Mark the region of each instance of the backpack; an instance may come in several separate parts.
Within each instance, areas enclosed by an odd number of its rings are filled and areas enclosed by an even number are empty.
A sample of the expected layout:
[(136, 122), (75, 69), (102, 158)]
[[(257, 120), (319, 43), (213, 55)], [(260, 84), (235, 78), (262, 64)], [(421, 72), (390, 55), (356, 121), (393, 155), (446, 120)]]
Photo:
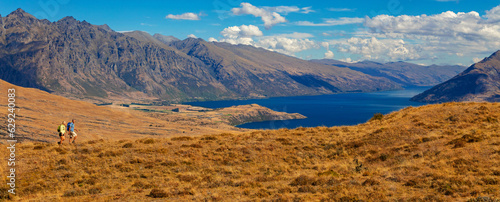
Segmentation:
[(58, 132), (62, 132), (60, 130), (60, 126), (58, 126), (57, 131)]

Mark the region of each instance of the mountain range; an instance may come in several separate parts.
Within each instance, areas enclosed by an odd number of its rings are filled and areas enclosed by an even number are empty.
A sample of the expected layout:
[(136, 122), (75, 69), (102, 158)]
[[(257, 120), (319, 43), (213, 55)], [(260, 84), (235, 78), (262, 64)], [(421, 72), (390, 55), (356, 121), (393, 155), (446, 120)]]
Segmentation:
[(434, 103), (437, 102), (466, 101), (483, 101), (496, 102), (500, 101), (500, 51), (497, 51), (490, 56), (477, 63), (474, 64), (461, 73), (447, 81), (438, 85), (410, 99), (413, 101)]
[(312, 62), (343, 67), (362, 72), (369, 75), (373, 76), (386, 78), (403, 86), (433, 86), (443, 82), (451, 78), (467, 68), (459, 65), (433, 65), (427, 66), (398, 61), (398, 62), (381, 63), (370, 61), (365, 61), (354, 63), (349, 63), (331, 59), (321, 59), (319, 60), (309, 60)]
[(73, 98), (105, 101), (114, 100), (154, 100), (159, 99), (175, 102), (199, 100), (235, 99), (280, 96), (314, 95), (347, 92), (359, 92), (385, 90), (400, 88), (399, 84), (386, 78), (367, 75), (359, 71), (311, 62), (251, 46), (222, 43), (210, 43), (201, 39), (189, 38), (181, 41), (173, 37), (156, 34), (152, 36), (144, 32), (119, 33), (112, 30), (106, 25), (95, 25), (69, 17), (53, 22), (38, 19), (20, 8), (5, 17), (0, 17), (0, 79), (24, 87), (35, 87), (55, 94)]

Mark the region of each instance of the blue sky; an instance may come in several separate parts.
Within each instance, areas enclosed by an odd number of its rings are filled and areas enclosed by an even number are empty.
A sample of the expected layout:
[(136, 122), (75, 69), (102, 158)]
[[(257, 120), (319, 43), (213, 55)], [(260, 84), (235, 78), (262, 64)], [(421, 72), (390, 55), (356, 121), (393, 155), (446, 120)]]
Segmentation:
[(372, 60), (381, 62), (406, 61), (421, 64), (457, 64), (468, 65), (485, 57), (500, 48), (500, 2), (496, 0), (475, 1), (469, 0), (394, 0), (372, 1), (244, 1), (237, 0), (183, 1), (94, 1), (58, 0), (12, 1), (0, 0), (0, 15), (5, 16), (19, 7), (39, 18), (56, 21), (66, 16), (72, 16), (81, 21), (85, 20), (93, 24), (107, 24), (115, 31), (141, 30), (151, 34), (158, 33), (183, 39), (191, 35), (210, 41), (220, 41), (237, 44), (247, 44), (265, 48), (305, 59), (314, 59), (329, 58), (351, 62), (365, 60)]

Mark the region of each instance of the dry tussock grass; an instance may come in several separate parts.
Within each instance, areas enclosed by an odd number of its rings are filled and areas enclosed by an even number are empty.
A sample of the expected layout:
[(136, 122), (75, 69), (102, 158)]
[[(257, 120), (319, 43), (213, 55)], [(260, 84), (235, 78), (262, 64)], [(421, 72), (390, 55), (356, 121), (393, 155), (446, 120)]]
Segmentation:
[[(160, 199), (210, 201), (258, 200), (273, 201), (393, 201), (456, 201), (492, 199), (500, 199), (500, 103), (447, 103), (406, 109), (376, 118), (364, 124), (347, 127), (335, 127), (299, 128), (292, 130), (256, 131), (239, 135), (228, 133), (195, 137), (181, 137), (158, 139), (145, 139), (114, 141), (90, 141), (73, 146), (44, 143), (23, 143), (19, 145), (18, 199), (31, 199), (47, 201), (58, 200), (156, 200)], [(1, 164), (6, 165), (4, 157)]]

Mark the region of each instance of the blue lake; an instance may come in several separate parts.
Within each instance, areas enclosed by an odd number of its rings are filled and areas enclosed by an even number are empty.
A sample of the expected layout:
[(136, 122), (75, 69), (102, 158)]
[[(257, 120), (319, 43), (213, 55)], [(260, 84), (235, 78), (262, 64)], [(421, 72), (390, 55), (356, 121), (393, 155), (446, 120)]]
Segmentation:
[(194, 102), (186, 103), (195, 106), (200, 106), (210, 108), (218, 108), (249, 104), (255, 103), (269, 108), (273, 110), (291, 113), (299, 113), (309, 118), (297, 120), (269, 121), (248, 123), (240, 125), (237, 127), (255, 129), (269, 129), (306, 127), (327, 126), (354, 125), (365, 122), (371, 118), (375, 113), (381, 113), (386, 114), (410, 106), (420, 106), (426, 104), (408, 101), (411, 97), (430, 88), (431, 87), (411, 87), (403, 90), (387, 91), (368, 93), (356, 93), (310, 96), (280, 97), (265, 99), (239, 100), (223, 101)]

